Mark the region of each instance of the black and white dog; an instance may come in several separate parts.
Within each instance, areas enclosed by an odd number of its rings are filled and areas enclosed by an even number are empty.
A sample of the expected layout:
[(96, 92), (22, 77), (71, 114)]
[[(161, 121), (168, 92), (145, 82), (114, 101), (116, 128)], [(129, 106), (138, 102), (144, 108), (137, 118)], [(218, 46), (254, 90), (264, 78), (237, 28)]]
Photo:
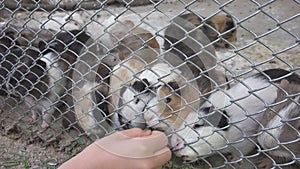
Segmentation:
[(208, 156), (219, 151), (223, 153), (230, 153), (231, 162), (241, 159), (239, 157), (247, 154), (257, 146), (256, 135), (257, 130), (263, 119), (263, 115), (268, 106), (274, 102), (277, 97), (277, 92), (281, 80), (285, 79), (291, 82), (300, 84), (300, 77), (295, 73), (279, 69), (270, 69), (254, 75), (242, 80), (233, 87), (224, 91), (218, 91), (212, 94), (209, 98), (200, 108), (198, 112), (191, 113), (179, 130), (172, 136), (171, 143), (174, 149), (178, 150), (175, 155), (183, 157), (186, 161), (194, 160), (199, 156)]
[(32, 119), (36, 120), (39, 114), (43, 114), (43, 120), (42, 127), (44, 128), (48, 127), (51, 120), (51, 116), (55, 110), (55, 108), (61, 98), (67, 89), (68, 78), (72, 70), (71, 68), (79, 55), (84, 45), (90, 37), (85, 32), (77, 30), (65, 32), (59, 33), (47, 42), (40, 41), (39, 49), (33, 49), (19, 48), (10, 50), (9, 54), (2, 56), (3, 62), (1, 62), (1, 69), (5, 70), (3, 73), (1, 70), (1, 86), (4, 91), (4, 94), (9, 94), (16, 97), (22, 98), (27, 106), (29, 107), (32, 113)]

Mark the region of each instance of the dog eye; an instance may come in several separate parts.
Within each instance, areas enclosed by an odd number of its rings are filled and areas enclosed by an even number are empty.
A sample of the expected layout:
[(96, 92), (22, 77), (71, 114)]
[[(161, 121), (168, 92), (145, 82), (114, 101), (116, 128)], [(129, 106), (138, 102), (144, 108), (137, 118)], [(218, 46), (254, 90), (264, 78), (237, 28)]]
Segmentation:
[(207, 108), (203, 108), (202, 110), (205, 114), (209, 114), (211, 107), (205, 107)]
[(199, 124), (195, 124), (193, 127), (193, 129), (197, 129), (205, 125), (201, 124), (203, 125)]
[(137, 104), (139, 103), (140, 99), (138, 98), (137, 97), (134, 103)]
[(169, 103), (173, 100), (169, 97), (167, 97), (165, 100), (166, 103)]

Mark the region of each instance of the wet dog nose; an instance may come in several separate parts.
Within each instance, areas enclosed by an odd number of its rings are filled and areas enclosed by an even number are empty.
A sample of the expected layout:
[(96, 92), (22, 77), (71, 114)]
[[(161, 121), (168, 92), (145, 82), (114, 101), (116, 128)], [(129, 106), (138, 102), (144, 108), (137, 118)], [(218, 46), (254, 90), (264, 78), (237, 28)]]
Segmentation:
[(178, 150), (184, 147), (184, 143), (182, 139), (177, 138), (175, 143), (174, 150)]
[(175, 147), (180, 147), (178, 146), (182, 143), (181, 142), (178, 138), (176, 141)]

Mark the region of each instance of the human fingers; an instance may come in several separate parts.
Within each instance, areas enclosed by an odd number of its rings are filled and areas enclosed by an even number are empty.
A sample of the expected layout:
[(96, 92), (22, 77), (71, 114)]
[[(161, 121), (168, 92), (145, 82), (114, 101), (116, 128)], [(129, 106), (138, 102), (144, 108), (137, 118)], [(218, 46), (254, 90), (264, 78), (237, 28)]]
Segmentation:
[[(165, 134), (161, 132), (153, 132), (149, 135), (146, 134), (138, 129), (135, 130), (132, 130), (129, 132), (124, 132), (127, 133), (125, 134), (130, 133), (129, 135), (133, 136), (140, 136), (145, 135), (142, 137), (130, 137), (126, 135), (121, 132), (117, 132), (109, 136), (103, 138), (95, 142), (98, 146), (107, 151), (118, 156), (120, 156), (130, 158), (147, 158), (158, 155), (164, 153), (167, 143), (168, 145), (168, 140)], [(134, 132), (137, 131), (137, 134), (135, 133)]]
[(134, 128), (126, 130), (119, 132), (129, 137), (142, 137), (151, 135), (151, 130), (143, 130), (139, 128)]
[(151, 135), (138, 138), (134, 139), (141, 145), (146, 146), (147, 150), (148, 153), (150, 154), (157, 155), (163, 153), (164, 153), (164, 149), (168, 144), (168, 139), (166, 135), (162, 132), (158, 131), (152, 131)]
[(161, 169), (163, 165), (167, 163), (171, 158), (171, 152), (169, 148), (165, 147), (162, 151), (164, 152), (158, 155), (154, 156), (153, 156), (149, 158), (145, 159), (141, 159), (143, 164), (145, 165), (144, 168), (159, 169)]

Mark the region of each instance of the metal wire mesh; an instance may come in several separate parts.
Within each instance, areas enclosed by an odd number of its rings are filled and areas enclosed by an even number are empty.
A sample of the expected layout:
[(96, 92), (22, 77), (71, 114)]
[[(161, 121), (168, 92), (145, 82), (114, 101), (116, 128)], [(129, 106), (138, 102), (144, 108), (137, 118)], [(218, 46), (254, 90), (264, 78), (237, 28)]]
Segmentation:
[(169, 146), (173, 153), (173, 159), (164, 168), (299, 168), (300, 110), (299, 39), (300, 1), (264, 1), (256, 0), (248, 1), (226, 0), (217, 1), (195, 0), (174, 1), (170, 0), (152, 1), (67, 1), (5, 1), (1, 1), (0, 12), (1, 29), (0, 40), (1, 65), (0, 70), (1, 96), (0, 123), (1, 127), (0, 144), (0, 168), (55, 168), (96, 140), (117, 131), (134, 127), (147, 128), (164, 131), (169, 136)]

